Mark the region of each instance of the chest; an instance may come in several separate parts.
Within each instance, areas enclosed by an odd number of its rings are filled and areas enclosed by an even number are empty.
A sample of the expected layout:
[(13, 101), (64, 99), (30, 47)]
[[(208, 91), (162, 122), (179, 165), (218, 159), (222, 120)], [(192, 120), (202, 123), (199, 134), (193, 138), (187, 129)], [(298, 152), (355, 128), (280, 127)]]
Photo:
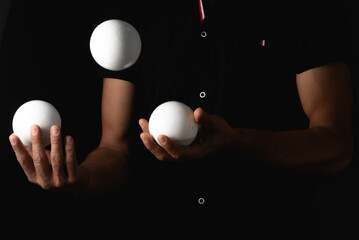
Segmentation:
[(143, 74), (147, 89), (151, 89), (152, 95), (147, 97), (154, 107), (162, 102), (170, 100), (182, 101), (193, 108), (201, 107), (214, 114), (222, 115), (231, 122), (249, 127), (259, 124), (252, 119), (267, 119), (271, 116), (283, 116), (283, 112), (293, 111), (300, 105), (296, 87), (294, 70), (297, 42), (296, 43), (295, 23), (289, 5), (276, 8), (267, 6), (241, 5), (236, 9), (224, 4), (219, 9), (213, 9), (206, 15), (206, 19), (201, 24), (197, 14), (192, 13), (192, 18), (187, 12), (178, 10), (165, 14), (160, 15), (148, 23), (148, 30), (144, 36), (143, 57)]

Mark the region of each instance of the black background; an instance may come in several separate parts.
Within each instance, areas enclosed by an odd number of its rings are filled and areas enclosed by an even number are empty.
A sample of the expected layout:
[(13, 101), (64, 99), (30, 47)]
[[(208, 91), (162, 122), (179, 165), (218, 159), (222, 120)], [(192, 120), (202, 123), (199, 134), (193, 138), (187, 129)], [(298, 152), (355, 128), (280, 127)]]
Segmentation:
[[(0, 171), (1, 178), (0, 185), (0, 199), (2, 208), (11, 212), (8, 216), (22, 219), (25, 215), (44, 214), (48, 217), (70, 212), (55, 211), (52, 206), (58, 206), (58, 210), (68, 207), (72, 210), (83, 207), (82, 213), (88, 212), (84, 205), (84, 201), (94, 209), (105, 212), (119, 204), (110, 203), (103, 206), (104, 201), (82, 198), (76, 198), (62, 194), (43, 191), (39, 187), (28, 182), (14, 155), (7, 138), (12, 132), (12, 117), (18, 107), (25, 102), (34, 99), (41, 99), (52, 103), (61, 113), (63, 134), (71, 134), (75, 139), (79, 163), (98, 145), (101, 134), (101, 119), (100, 111), (102, 80), (97, 74), (98, 67), (92, 58), (89, 49), (89, 41), (92, 31), (98, 24), (106, 19), (106, 12), (111, 0), (93, 1), (86, 1), (86, 5), (80, 1), (18, 1), (14, 0), (5, 26), (6, 7), (0, 9), (0, 64), (1, 98), (0, 143), (1, 148)], [(320, 208), (323, 213), (323, 235), (330, 236), (333, 232), (342, 234), (354, 230), (358, 223), (355, 219), (358, 200), (356, 192), (359, 191), (357, 168), (357, 152), (359, 148), (356, 143), (354, 161), (347, 177), (324, 182), (319, 188), (318, 193), (323, 202)], [(349, 24), (351, 29), (354, 60), (352, 65), (353, 83), (355, 93), (354, 122), (358, 122), (358, 105), (357, 82), (359, 78), (359, 50), (355, 40), (358, 27), (358, 16), (353, 2), (348, 7)], [(77, 218), (81, 213), (75, 211), (71, 218)], [(354, 130), (355, 136), (359, 136), (357, 126)]]
[[(80, 216), (87, 212), (87, 207), (92, 206), (92, 210), (104, 211), (103, 202), (67, 196), (66, 194), (44, 191), (37, 186), (28, 182), (26, 177), (16, 159), (8, 140), (8, 136), (12, 133), (12, 118), (18, 107), (29, 100), (40, 99), (49, 102), (55, 106), (61, 115), (63, 135), (73, 135), (76, 144), (79, 163), (99, 144), (101, 133), (101, 102), (102, 80), (97, 73), (98, 67), (92, 58), (89, 48), (89, 39), (94, 28), (105, 19), (107, 8), (109, 1), (88, 1), (85, 6), (83, 1), (20, 1), (14, 0), (9, 12), (0, 45), (1, 117), (0, 142), (1, 156), (0, 167), (2, 174), (0, 184), (1, 217), (8, 220), (12, 219), (16, 224), (19, 219), (26, 219), (22, 226), (26, 225), (31, 222), (32, 216), (42, 216), (42, 224), (46, 224), (45, 219), (60, 219), (64, 217), (86, 219)], [(85, 209), (81, 214), (80, 208)], [(3, 7), (1, 11), (7, 10)]]

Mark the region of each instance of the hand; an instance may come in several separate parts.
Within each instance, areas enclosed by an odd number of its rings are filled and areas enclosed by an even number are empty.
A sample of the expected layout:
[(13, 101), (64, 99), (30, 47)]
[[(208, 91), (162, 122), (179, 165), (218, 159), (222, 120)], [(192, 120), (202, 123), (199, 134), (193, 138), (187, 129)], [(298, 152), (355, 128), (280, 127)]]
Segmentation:
[(51, 151), (45, 150), (43, 143), (41, 129), (35, 124), (31, 129), (32, 148), (23, 145), (20, 139), (13, 133), (9, 138), (10, 142), (16, 155), (17, 159), (21, 166), (29, 181), (42, 187), (43, 189), (50, 190), (62, 189), (69, 186), (74, 185), (77, 179), (77, 165), (74, 142), (72, 137), (68, 136), (66, 137), (65, 146), (65, 156), (64, 154), (60, 127), (54, 125), (51, 128)]
[(140, 136), (145, 146), (158, 160), (165, 161), (183, 161), (202, 158), (210, 154), (230, 147), (232, 141), (231, 141), (234, 131), (224, 119), (215, 115), (210, 115), (200, 108), (197, 108), (194, 112), (194, 119), (199, 126), (199, 130), (195, 140), (190, 146), (182, 146), (177, 144), (170, 140), (167, 136), (163, 135), (158, 136), (158, 140), (161, 144), (161, 146), (157, 144), (149, 132), (148, 121), (144, 119), (139, 119), (139, 124), (143, 131)]

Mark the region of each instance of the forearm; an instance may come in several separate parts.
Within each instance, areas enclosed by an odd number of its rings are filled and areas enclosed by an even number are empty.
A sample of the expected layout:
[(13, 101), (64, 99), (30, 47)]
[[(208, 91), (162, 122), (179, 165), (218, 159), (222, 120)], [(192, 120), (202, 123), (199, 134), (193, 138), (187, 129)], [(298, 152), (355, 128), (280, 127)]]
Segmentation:
[(126, 182), (129, 170), (128, 158), (128, 154), (124, 151), (117, 150), (100, 146), (88, 155), (84, 161), (78, 168), (78, 184), (76, 184), (76, 194), (85, 194), (94, 195), (111, 194), (115, 193), (121, 190)]
[(338, 135), (325, 128), (318, 127), (315, 127), (304, 130), (287, 131), (279, 132), (265, 131), (242, 129), (234, 129), (233, 147), (241, 154), (255, 161), (260, 161), (265, 164), (274, 165), (281, 167), (291, 168), (299, 171), (331, 174), (342, 171), (350, 163), (352, 152), (352, 143), (351, 136)]

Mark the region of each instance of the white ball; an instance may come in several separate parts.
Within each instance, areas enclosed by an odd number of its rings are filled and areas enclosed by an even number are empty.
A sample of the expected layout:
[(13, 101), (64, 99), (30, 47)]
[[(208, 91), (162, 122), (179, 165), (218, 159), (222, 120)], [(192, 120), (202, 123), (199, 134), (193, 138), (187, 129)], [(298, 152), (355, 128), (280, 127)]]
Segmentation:
[(167, 136), (173, 141), (178, 144), (185, 146), (190, 145), (194, 140), (197, 134), (198, 130), (198, 126), (194, 119), (193, 110), (186, 105), (182, 103), (175, 101), (170, 101), (161, 104), (153, 111), (150, 117), (149, 122), (149, 131), (158, 144), (159, 144), (157, 137), (162, 134)]
[(135, 28), (127, 22), (115, 19), (111, 19), (99, 24), (94, 30), (90, 39), (90, 51), (95, 61), (104, 68), (114, 71), (118, 71), (131, 67), (137, 60), (141, 51), (141, 40), (139, 34)]
[(19, 137), (23, 144), (30, 147), (32, 146), (30, 130), (32, 125), (38, 125), (41, 129), (43, 140), (44, 145), (46, 146), (50, 144), (50, 130), (51, 126), (56, 125), (61, 127), (61, 119), (59, 114), (55, 107), (49, 103), (44, 101), (38, 100), (32, 100), (21, 105), (17, 110), (14, 115), (12, 124), (14, 133)]

